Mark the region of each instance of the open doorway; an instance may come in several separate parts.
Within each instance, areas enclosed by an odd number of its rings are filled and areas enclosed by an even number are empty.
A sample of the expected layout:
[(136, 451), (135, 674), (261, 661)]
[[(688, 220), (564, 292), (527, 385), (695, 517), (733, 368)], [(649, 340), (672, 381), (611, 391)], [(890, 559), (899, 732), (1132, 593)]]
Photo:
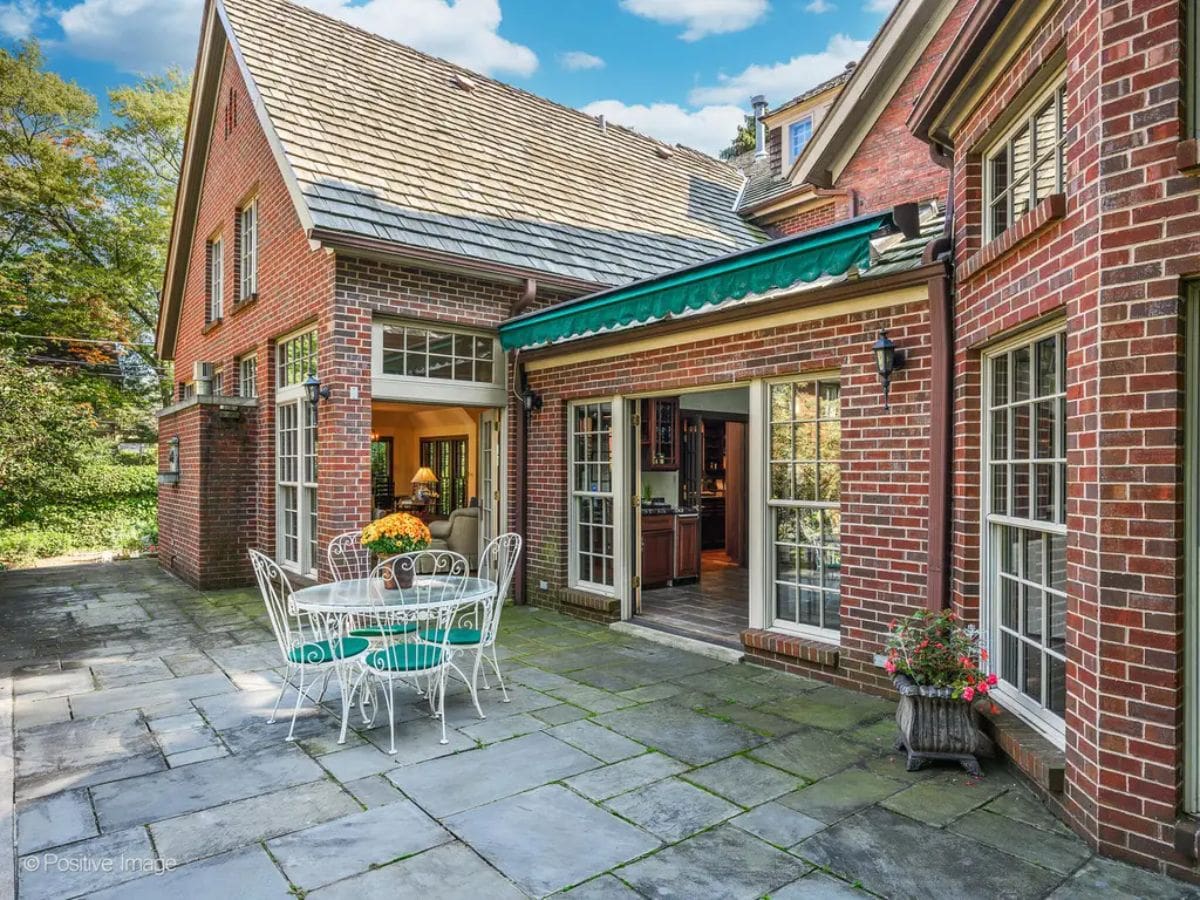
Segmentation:
[(640, 624), (717, 644), (740, 648), (740, 631), (748, 626), (749, 588), (747, 533), (748, 497), (747, 483), (749, 388), (739, 387), (640, 400), (640, 450), (637, 460), (641, 497), (639, 522), (640, 560), (640, 601), (635, 613)]
[(500, 411), (492, 408), (376, 401), (372, 405), (371, 457), (373, 510), (376, 517), (399, 511), (412, 513), (427, 523), (434, 538), (433, 548), (454, 550), (466, 556), (473, 570), (477, 565), (480, 549), (498, 533), (500, 509)]

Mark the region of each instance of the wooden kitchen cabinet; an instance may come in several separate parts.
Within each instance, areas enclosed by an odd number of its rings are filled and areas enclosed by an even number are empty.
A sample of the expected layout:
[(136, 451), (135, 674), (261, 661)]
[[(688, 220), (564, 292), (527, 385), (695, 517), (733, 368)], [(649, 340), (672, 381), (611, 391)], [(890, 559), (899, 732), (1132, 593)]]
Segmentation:
[(642, 414), (642, 466), (644, 470), (657, 471), (674, 471), (680, 468), (680, 420), (678, 398), (653, 398), (643, 401)]
[(676, 517), (675, 566), (674, 577), (676, 581), (698, 578), (700, 573), (700, 518), (696, 515), (681, 515)]
[(642, 541), (641, 582), (643, 588), (661, 587), (669, 584), (673, 576), (674, 556), (674, 516), (669, 514), (663, 515), (646, 515), (642, 517), (641, 524)]

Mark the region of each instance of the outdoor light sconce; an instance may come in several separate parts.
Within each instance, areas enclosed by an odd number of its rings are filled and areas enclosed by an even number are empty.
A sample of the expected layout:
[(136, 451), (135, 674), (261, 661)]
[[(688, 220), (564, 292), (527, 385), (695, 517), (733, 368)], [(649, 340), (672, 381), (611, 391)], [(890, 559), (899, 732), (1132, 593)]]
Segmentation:
[(166, 450), (165, 469), (158, 473), (157, 480), (160, 485), (178, 484), (180, 480), (180, 436), (174, 435), (166, 442)]
[(527, 390), (520, 396), (524, 407), (527, 412), (537, 412), (541, 410), (543, 406), (543, 399), (541, 395), (531, 390)]
[(884, 409), (890, 409), (888, 398), (891, 378), (895, 370), (903, 368), (904, 362), (904, 355), (886, 335), (886, 330), (880, 330), (879, 337), (872, 348), (878, 374), (883, 387)]
[(329, 400), (331, 396), (331, 389), (327, 386), (322, 386), (320, 381), (315, 372), (311, 372), (303, 383), (305, 391), (306, 398), (313, 408), (314, 420), (317, 418), (317, 407), (320, 400)]

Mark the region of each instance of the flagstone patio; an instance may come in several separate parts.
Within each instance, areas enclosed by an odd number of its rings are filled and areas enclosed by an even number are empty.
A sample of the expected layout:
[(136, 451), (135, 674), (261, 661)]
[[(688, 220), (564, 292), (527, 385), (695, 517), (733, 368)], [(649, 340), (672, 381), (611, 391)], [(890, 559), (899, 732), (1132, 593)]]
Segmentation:
[(295, 744), (284, 743), (287, 722), (266, 723), (279, 686), (280, 660), (255, 591), (196, 592), (144, 561), (0, 573), (0, 745), (16, 754), (0, 753), (0, 822), (11, 821), (15, 791), (17, 861), (0, 858), (0, 895), (16, 874), (20, 900), (77, 897), (506, 898), (569, 892), (572, 897), (800, 898), (885, 897), (1197, 897), (1191, 887), (1095, 857), (1015, 779), (994, 763), (980, 781), (950, 767), (908, 774), (892, 749), (894, 704), (808, 680), (713, 660), (528, 607), (506, 610), (500, 636), (512, 703), (487, 691), (480, 721), (462, 689), (447, 698), (449, 745), (417, 696), (404, 694), (395, 757), (384, 752), (388, 728), (354, 729), (345, 745), (337, 745), (336, 697), (303, 712)]

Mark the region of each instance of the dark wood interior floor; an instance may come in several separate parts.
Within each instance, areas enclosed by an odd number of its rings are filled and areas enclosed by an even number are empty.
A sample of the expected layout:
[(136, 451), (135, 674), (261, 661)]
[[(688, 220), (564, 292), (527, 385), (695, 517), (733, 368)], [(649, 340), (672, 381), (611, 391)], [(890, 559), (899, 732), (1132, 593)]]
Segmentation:
[(635, 617), (635, 622), (672, 633), (734, 648), (741, 649), (739, 634), (748, 624), (748, 570), (733, 563), (722, 550), (707, 550), (702, 553), (701, 576), (698, 582), (642, 591), (642, 612)]

